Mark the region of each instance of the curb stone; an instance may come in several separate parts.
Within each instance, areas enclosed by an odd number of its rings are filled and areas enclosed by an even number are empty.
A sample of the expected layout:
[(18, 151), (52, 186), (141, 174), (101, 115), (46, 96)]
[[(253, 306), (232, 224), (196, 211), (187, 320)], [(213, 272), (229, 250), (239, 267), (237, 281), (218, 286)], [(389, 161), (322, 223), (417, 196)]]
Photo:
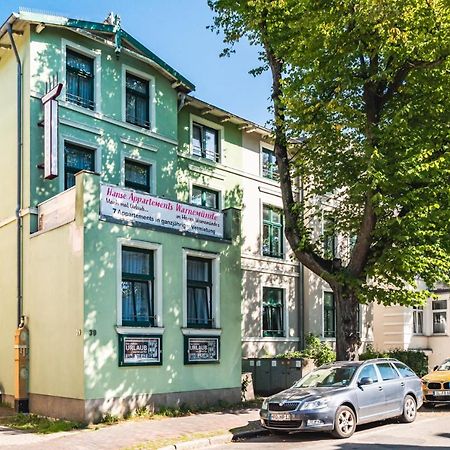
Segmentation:
[(198, 439), (190, 441), (182, 442), (163, 447), (157, 450), (184, 450), (197, 449), (215, 445), (223, 444), (240, 440), (253, 438), (266, 435), (269, 433), (268, 430), (261, 428), (262, 429), (239, 432), (234, 434), (230, 433), (227, 433), (207, 438)]

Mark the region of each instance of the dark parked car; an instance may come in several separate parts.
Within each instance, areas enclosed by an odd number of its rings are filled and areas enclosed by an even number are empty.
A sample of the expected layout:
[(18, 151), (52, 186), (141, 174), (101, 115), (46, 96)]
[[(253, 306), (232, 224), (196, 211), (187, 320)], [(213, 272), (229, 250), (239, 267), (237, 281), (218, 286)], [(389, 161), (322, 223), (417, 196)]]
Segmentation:
[(348, 362), (337, 362), (321, 366), (305, 376), (289, 388), (264, 400), (260, 413), (261, 422), (264, 427), (275, 433), (298, 431), (331, 431), (337, 438), (348, 438), (354, 433), (356, 425), (396, 417), (407, 423), (414, 421), (418, 410), (423, 402), (421, 379), (407, 366), (393, 358)]

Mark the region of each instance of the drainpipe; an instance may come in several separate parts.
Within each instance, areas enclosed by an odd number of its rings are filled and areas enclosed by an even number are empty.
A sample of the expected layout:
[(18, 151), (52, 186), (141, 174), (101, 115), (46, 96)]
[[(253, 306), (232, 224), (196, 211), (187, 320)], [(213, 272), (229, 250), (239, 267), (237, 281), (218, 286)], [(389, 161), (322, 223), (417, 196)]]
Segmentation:
[(19, 327), (22, 323), (22, 306), (23, 296), (22, 273), (22, 219), (21, 215), (22, 203), (22, 65), (14, 39), (11, 24), (7, 22), (6, 27), (17, 62), (17, 203), (16, 208), (17, 230), (17, 322)]
[[(299, 275), (297, 291), (298, 305), (298, 325), (299, 347), (299, 351), (304, 350), (305, 346), (305, 339), (304, 328), (305, 324), (304, 311), (304, 266), (299, 261)], [(302, 204), (304, 200), (303, 180), (300, 180), (299, 186), (298, 201)]]

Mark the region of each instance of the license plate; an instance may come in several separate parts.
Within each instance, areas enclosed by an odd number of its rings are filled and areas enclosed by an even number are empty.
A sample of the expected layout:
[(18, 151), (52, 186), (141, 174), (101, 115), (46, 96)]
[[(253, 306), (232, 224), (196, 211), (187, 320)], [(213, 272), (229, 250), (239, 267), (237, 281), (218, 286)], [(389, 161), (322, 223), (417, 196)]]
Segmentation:
[(290, 414), (286, 413), (271, 413), (270, 418), (270, 420), (277, 421), (286, 421), (291, 419), (291, 418)]
[(434, 395), (437, 396), (450, 396), (450, 390), (445, 390), (441, 391), (434, 391)]

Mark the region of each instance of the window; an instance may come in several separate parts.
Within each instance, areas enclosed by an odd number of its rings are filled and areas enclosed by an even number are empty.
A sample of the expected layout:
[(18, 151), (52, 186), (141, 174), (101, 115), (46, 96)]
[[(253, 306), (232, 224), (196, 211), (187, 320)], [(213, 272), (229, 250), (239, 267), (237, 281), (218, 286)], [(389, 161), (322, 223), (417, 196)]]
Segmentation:
[(402, 377), (406, 378), (407, 377), (413, 377), (417, 375), (409, 368), (409, 367), (404, 364), (399, 362), (395, 362), (394, 365)]
[(278, 168), (274, 151), (266, 148), (262, 148), (262, 175), (263, 177), (278, 181), (279, 179), (279, 175)]
[(193, 123), (192, 127), (193, 133), (192, 141), (193, 149), (193, 155), (207, 159), (217, 162), (219, 161), (219, 134), (218, 130), (197, 123)]
[(149, 106), (150, 102), (149, 91), (149, 82), (134, 75), (127, 72), (126, 75), (126, 121), (133, 124), (146, 128), (150, 128)]
[(323, 228), (323, 234), (324, 258), (335, 258), (337, 253), (337, 240), (335, 230), (335, 225), (334, 220), (328, 218), (324, 219)]
[(284, 337), (283, 312), (283, 290), (279, 288), (263, 287), (263, 337)]
[(282, 221), (282, 211), (279, 209), (263, 205), (263, 255), (281, 258), (283, 257), (282, 234), (282, 230), (283, 226)]
[(335, 338), (336, 336), (336, 308), (334, 294), (331, 292), (324, 292), (323, 301), (324, 330), (324, 337), (328, 337)]
[(66, 95), (67, 101), (89, 109), (94, 110), (95, 105), (94, 100), (94, 60), (87, 56), (78, 53), (67, 48), (66, 53), (66, 80), (67, 86)]
[(378, 363), (377, 366), (381, 375), (383, 381), (391, 380), (394, 379), (399, 378), (399, 376), (395, 369), (394, 369), (390, 363)]
[(421, 306), (417, 306), (413, 308), (413, 334), (423, 334), (423, 307)]
[(154, 274), (153, 263), (153, 251), (131, 247), (122, 247), (122, 279), (121, 283), (122, 295), (122, 325), (127, 326), (153, 326), (155, 321), (153, 293)]
[(192, 189), (191, 203), (197, 205), (215, 209), (219, 209), (219, 192), (215, 191), (206, 188), (195, 186), (193, 186)]
[(187, 327), (196, 328), (212, 328), (213, 323), (212, 314), (212, 264), (211, 260), (197, 257), (187, 256)]
[(361, 381), (362, 378), (370, 378), (372, 379), (374, 383), (378, 382), (378, 377), (376, 371), (376, 370), (373, 364), (372, 364), (365, 366), (361, 371), (358, 378), (358, 381)]
[(125, 159), (125, 186), (133, 189), (142, 191), (150, 193), (150, 165), (143, 163), (131, 160)]
[(95, 171), (95, 150), (79, 146), (73, 144), (65, 143), (64, 154), (64, 188), (67, 189), (75, 185), (75, 174), (83, 170)]
[(447, 329), (446, 323), (447, 321), (447, 300), (432, 300), (432, 310), (433, 330), (433, 334), (442, 334), (446, 333)]

